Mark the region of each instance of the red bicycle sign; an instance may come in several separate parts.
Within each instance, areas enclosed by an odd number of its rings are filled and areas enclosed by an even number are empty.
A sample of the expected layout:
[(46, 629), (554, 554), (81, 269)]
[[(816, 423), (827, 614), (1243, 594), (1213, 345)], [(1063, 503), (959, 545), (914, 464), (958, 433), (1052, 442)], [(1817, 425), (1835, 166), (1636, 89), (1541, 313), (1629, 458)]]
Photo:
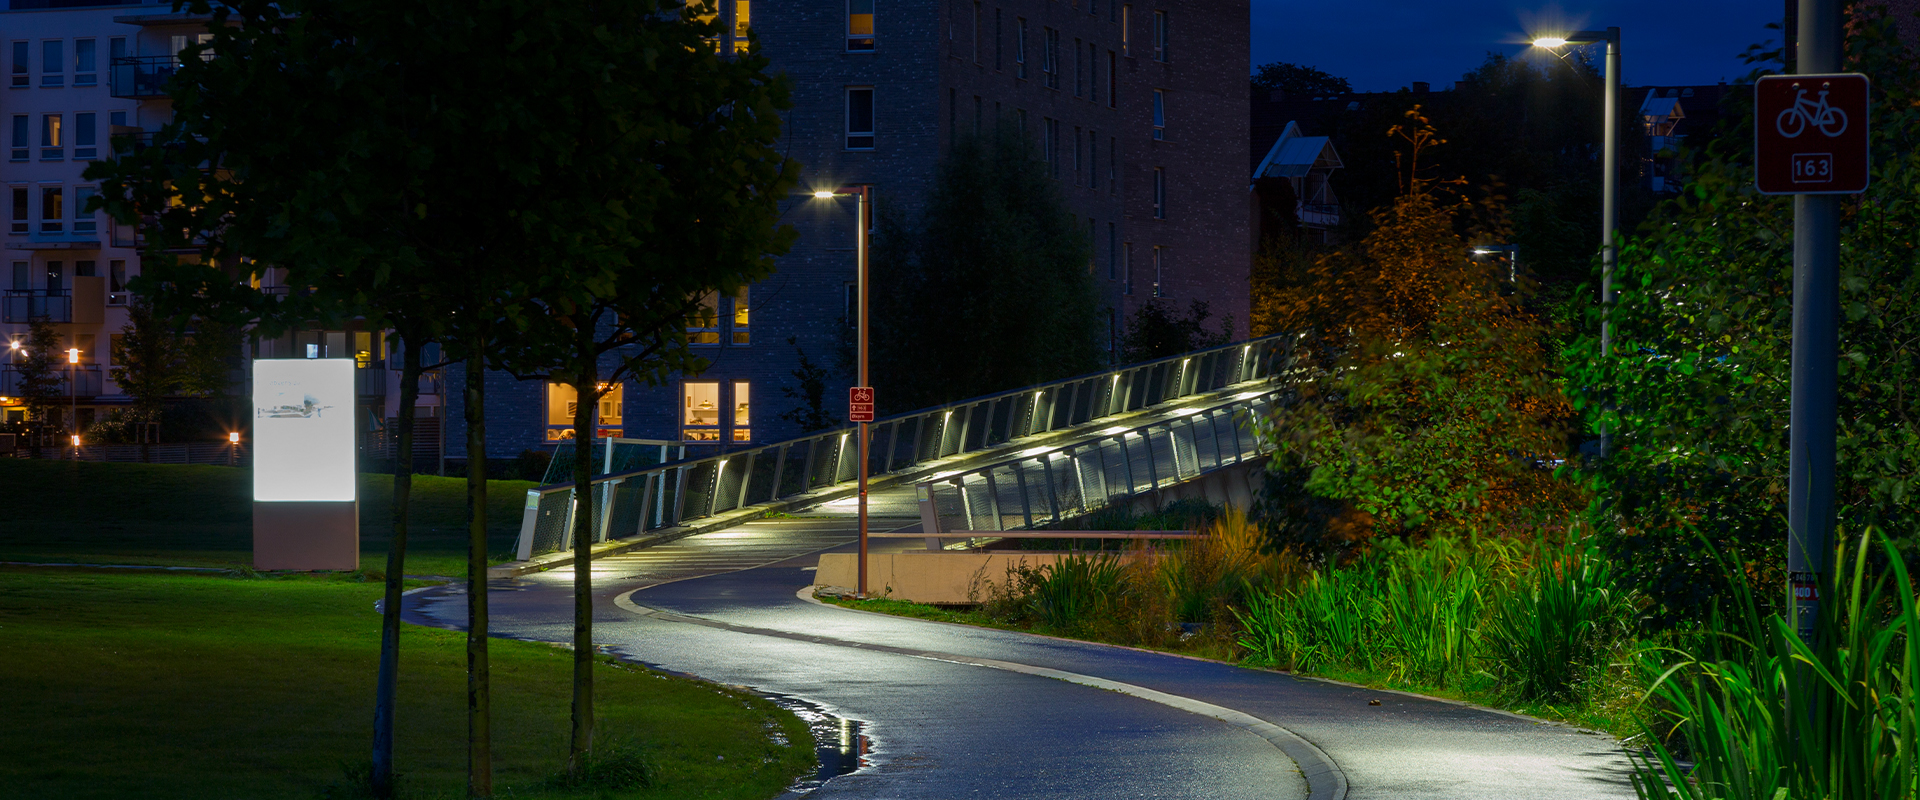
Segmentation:
[(1868, 184), (1870, 167), (1868, 126), (1870, 93), (1869, 79), (1859, 74), (1768, 75), (1755, 85), (1756, 186), (1766, 194), (1838, 194), (1863, 192)]

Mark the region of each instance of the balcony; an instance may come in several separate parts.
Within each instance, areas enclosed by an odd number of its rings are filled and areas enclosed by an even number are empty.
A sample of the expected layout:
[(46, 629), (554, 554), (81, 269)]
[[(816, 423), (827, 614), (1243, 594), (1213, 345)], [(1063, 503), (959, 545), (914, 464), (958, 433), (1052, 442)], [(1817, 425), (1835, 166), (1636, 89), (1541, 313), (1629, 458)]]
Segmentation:
[(110, 89), (111, 95), (116, 98), (135, 99), (161, 98), (166, 96), (166, 86), (181, 64), (177, 56), (141, 56), (112, 59)]
[[(104, 369), (99, 364), (82, 364), (75, 371), (62, 361), (52, 375), (57, 385), (57, 395), (62, 401), (70, 397), (89, 398), (100, 396), (104, 390)], [(20, 397), (21, 374), (15, 366), (0, 368), (0, 396)], [(69, 381), (70, 376), (77, 387), (77, 391), (70, 389)]]
[(15, 324), (27, 324), (37, 317), (46, 317), (50, 322), (95, 325), (104, 324), (104, 308), (106, 304), (105, 278), (81, 276), (73, 279), (73, 289), (67, 290), (9, 289), (0, 294), (0, 322)]

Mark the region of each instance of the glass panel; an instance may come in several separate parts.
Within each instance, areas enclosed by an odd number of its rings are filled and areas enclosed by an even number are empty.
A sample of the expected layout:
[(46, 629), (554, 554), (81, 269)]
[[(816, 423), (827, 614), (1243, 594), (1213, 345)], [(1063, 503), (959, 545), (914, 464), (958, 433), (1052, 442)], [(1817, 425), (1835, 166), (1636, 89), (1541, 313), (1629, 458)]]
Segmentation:
[(854, 149), (872, 148), (874, 143), (873, 92), (872, 88), (848, 89), (847, 98), (847, 147)]
[(716, 345), (720, 343), (720, 335), (718, 331), (719, 319), (719, 296), (717, 292), (709, 292), (701, 298), (697, 307), (688, 321), (687, 327), (689, 343), (699, 345)]
[(716, 382), (688, 382), (683, 385), (683, 441), (720, 441), (720, 385)]
[(734, 427), (732, 437), (732, 441), (750, 441), (750, 383), (746, 381), (737, 381), (733, 383), (734, 418), (733, 423)]
[(848, 0), (847, 42), (847, 50), (864, 51), (873, 50), (875, 45), (874, 32), (874, 0)]
[(623, 404), (624, 384), (610, 384), (602, 383), (600, 387), (603, 393), (599, 402), (599, 424), (613, 426), (623, 425)]
[(63, 231), (63, 205), (64, 193), (62, 187), (43, 187), (42, 192), (43, 207), (41, 233), (57, 233)]
[(14, 87), (25, 87), (30, 86), (29, 43), (25, 41), (17, 41), (12, 43), (11, 52), (11, 76), (10, 85)]
[(42, 86), (51, 87), (63, 86), (64, 82), (65, 65), (63, 56), (64, 52), (64, 42), (60, 40), (43, 41), (43, 49)]
[(738, 289), (734, 297), (732, 343), (738, 345), (750, 344), (749, 313), (749, 287), (743, 286)]
[(577, 394), (572, 387), (565, 384), (549, 382), (547, 388), (546, 442), (574, 440), (573, 417), (576, 410), (576, 400)]
[(96, 54), (97, 44), (95, 39), (80, 39), (75, 41), (75, 86), (93, 85), (96, 81)]
[(10, 216), (10, 233), (17, 234), (26, 234), (30, 232), (29, 190), (24, 187), (14, 187), (10, 193), (12, 200), (12, 208)]

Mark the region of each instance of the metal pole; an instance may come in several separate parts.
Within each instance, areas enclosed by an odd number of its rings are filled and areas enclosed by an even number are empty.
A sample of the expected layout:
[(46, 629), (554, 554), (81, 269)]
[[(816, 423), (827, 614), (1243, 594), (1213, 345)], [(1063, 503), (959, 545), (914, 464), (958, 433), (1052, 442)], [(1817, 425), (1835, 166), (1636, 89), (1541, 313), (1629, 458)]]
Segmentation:
[[(869, 314), (869, 219), (871, 186), (864, 185), (857, 188), (857, 220), (858, 386), (869, 386)], [(858, 534), (859, 540), (857, 593), (860, 598), (867, 598), (868, 558), (868, 516), (869, 424), (861, 421), (858, 425), (859, 454), (858, 477)]]
[[(1613, 275), (1616, 258), (1618, 155), (1618, 106), (1620, 75), (1620, 28), (1610, 26), (1606, 31), (1605, 93), (1604, 106), (1602, 211), (1603, 223), (1601, 301), (1602, 307), (1601, 338), (1601, 353), (1603, 360), (1611, 356), (1611, 309), (1614, 302)], [(1604, 426), (1601, 431), (1600, 453), (1604, 458), (1611, 450), (1610, 432)]]
[[(1795, 195), (1790, 437), (1788, 578), (1800, 601), (1795, 604), (1797, 629), (1804, 642), (1812, 643), (1826, 558), (1831, 549), (1834, 471), (1836, 462), (1838, 195)], [(1839, 0), (1800, 0), (1799, 11), (1798, 73), (1802, 74), (1835, 73), (1842, 67)]]

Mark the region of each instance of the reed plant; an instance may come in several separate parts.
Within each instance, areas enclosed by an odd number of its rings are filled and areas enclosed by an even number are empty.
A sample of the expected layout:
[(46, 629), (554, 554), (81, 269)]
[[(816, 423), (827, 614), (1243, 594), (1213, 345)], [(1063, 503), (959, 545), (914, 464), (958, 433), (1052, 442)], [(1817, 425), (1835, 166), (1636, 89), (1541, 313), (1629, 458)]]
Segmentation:
[(1569, 537), (1556, 547), (1543, 540), (1536, 545), (1531, 569), (1522, 574), (1493, 601), (1482, 641), (1488, 669), (1521, 701), (1563, 701), (1573, 699), (1582, 685), (1604, 665), (1611, 648), (1627, 633), (1625, 623), (1631, 611), (1629, 593), (1615, 586), (1612, 569), (1592, 537)]
[(1026, 601), (1033, 617), (1042, 624), (1061, 631), (1076, 631), (1089, 627), (1096, 618), (1120, 603), (1128, 588), (1119, 558), (1110, 555), (1090, 553), (1065, 555), (1051, 564), (1040, 567), (1031, 582)]
[[(1652, 684), (1649, 695), (1670, 707), (1662, 724), (1649, 725), (1650, 748), (1636, 757), (1635, 787), (1640, 797), (1664, 800), (1866, 800), (1902, 800), (1920, 796), (1916, 706), (1920, 701), (1920, 617), (1916, 612), (1915, 586), (1895, 546), (1880, 541), (1883, 567), (1871, 570), (1874, 533), (1867, 531), (1853, 547), (1839, 546), (1818, 612), (1813, 642), (1803, 641), (1795, 630), (1792, 597), (1786, 613), (1764, 614), (1741, 570), (1728, 568), (1741, 614), (1733, 620), (1716, 614), (1714, 639), (1698, 648), (1717, 653), (1700, 658), (1676, 648), (1647, 650), (1639, 663)], [(1695, 763), (1689, 771), (1661, 735), (1669, 732)]]

